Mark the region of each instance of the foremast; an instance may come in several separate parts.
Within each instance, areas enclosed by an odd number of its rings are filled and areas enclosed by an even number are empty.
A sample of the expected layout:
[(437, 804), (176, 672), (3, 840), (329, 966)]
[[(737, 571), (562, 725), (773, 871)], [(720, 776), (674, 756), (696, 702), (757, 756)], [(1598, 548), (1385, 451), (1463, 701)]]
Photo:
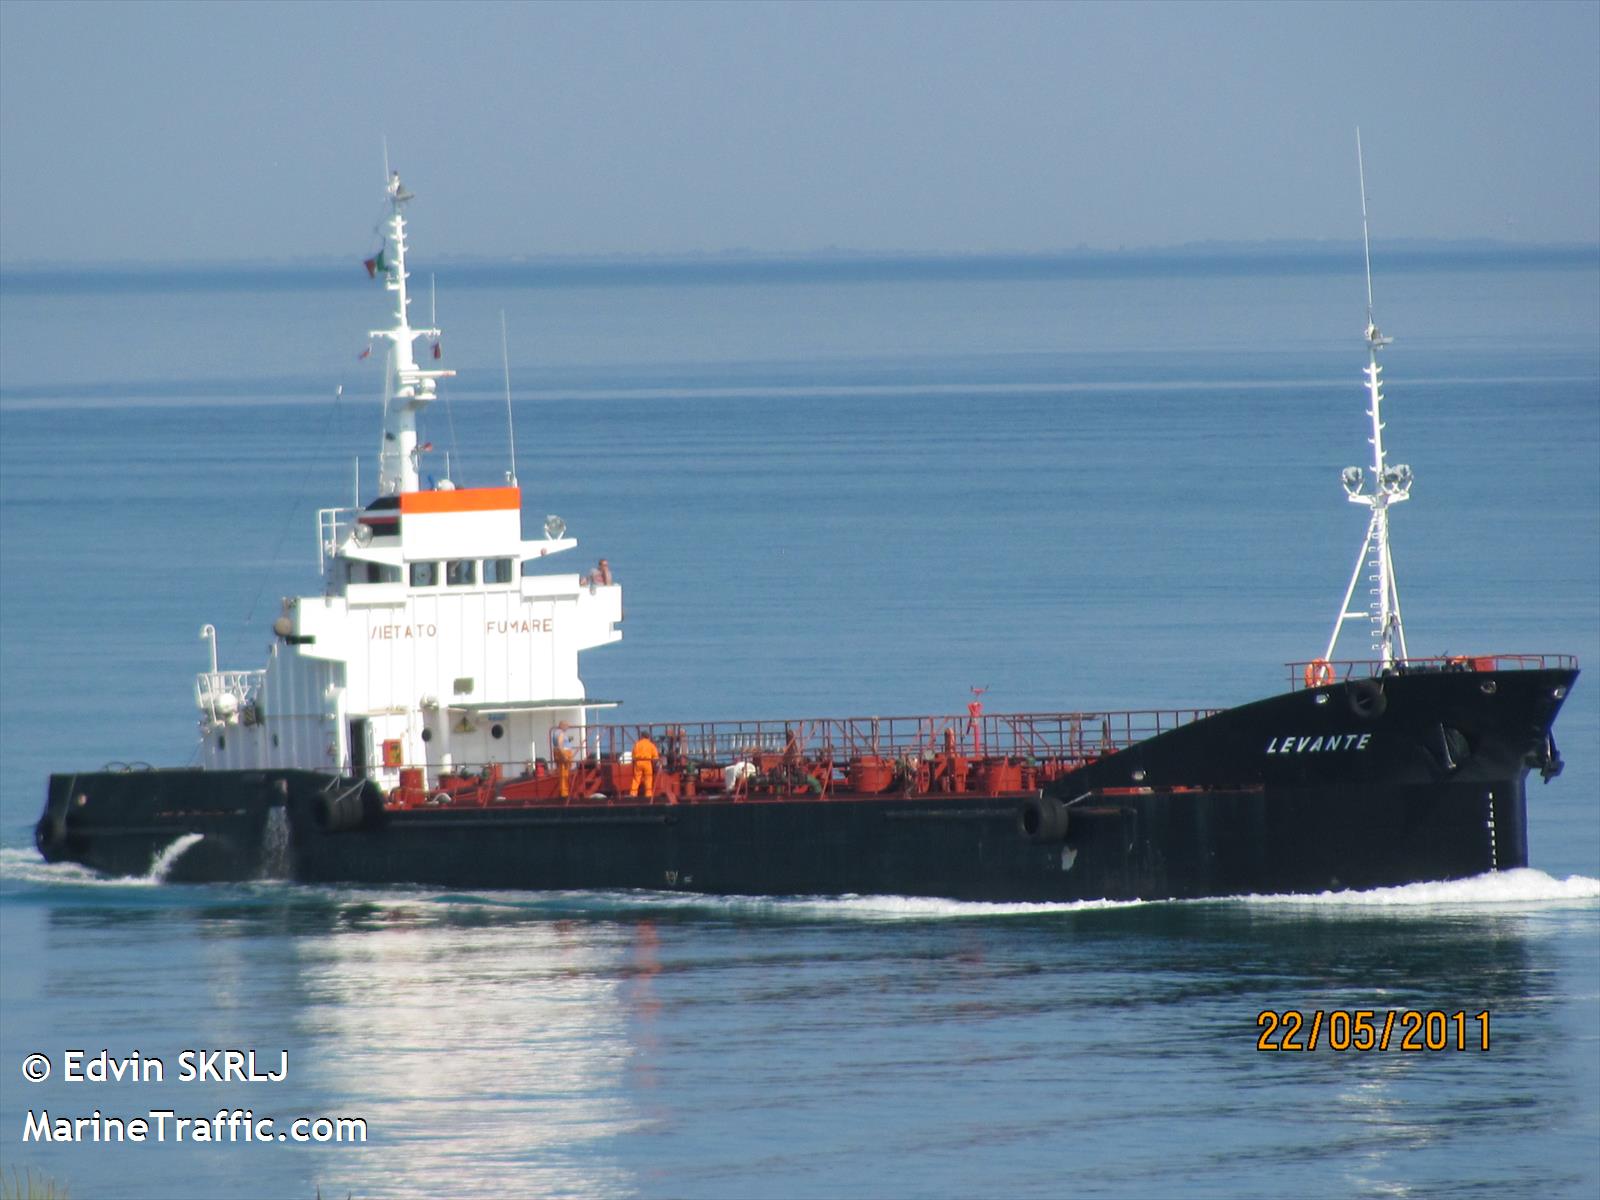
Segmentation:
[(380, 469), (379, 494), (394, 495), (419, 491), (418, 416), (436, 396), (436, 379), (454, 376), (454, 370), (419, 368), (413, 346), (417, 338), (439, 338), (439, 329), (416, 329), (409, 326), (406, 260), (407, 248), (403, 207), (414, 195), (402, 186), (398, 172), (391, 172), (386, 189), (389, 214), (383, 224), (384, 245), (373, 263), (384, 272), (385, 287), (394, 295), (394, 325), (387, 329), (370, 331), (369, 337), (388, 342), (384, 403), (383, 436), (379, 458)]
[[(1370, 511), (1368, 527), (1322, 661), (1331, 663), (1345, 621), (1367, 619), (1371, 624), (1373, 641), (1370, 648), (1386, 669), (1408, 658), (1389, 532), (1389, 507), (1408, 499), (1413, 476), (1409, 465), (1388, 466), (1383, 439), (1381, 366), (1378, 352), (1394, 339), (1383, 336), (1374, 322), (1370, 243), (1360, 135), (1358, 130), (1358, 172), (1360, 177), (1367, 299), (1365, 336), (1369, 358), (1364, 377), (1369, 400), (1370, 444), (1372, 448), (1371, 491), (1366, 490), (1367, 479), (1361, 466), (1345, 467), (1341, 477), (1349, 502), (1366, 506)], [(1367, 575), (1369, 602), (1364, 609), (1351, 609), (1363, 572)]]

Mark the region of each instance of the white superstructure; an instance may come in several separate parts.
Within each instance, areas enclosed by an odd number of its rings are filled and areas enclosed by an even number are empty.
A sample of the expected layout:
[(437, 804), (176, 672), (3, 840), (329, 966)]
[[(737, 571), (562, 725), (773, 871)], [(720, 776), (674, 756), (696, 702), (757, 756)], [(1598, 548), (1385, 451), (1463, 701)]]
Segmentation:
[(454, 372), (418, 368), (412, 343), (439, 331), (411, 329), (407, 320), (405, 202), (412, 197), (392, 175), (383, 249), (373, 260), (395, 300), (395, 324), (371, 335), (388, 343), (379, 496), (362, 508), (322, 509), (318, 514), (318, 546), (324, 581), (323, 594), (286, 598), (265, 669), (221, 672), (214, 662), (195, 682), (200, 714), (200, 764), (211, 769), (307, 768), (369, 775), (387, 789), (399, 785), (403, 768), (420, 769), (428, 786), (440, 775), (500, 764), (518, 770), (549, 755), (551, 729), (565, 719), (579, 747), (589, 711), (608, 704), (588, 700), (578, 672), (579, 651), (620, 640), (621, 587), (572, 574), (533, 573), (542, 559), (577, 546), (558, 518), (547, 518), (538, 538), (524, 540), (519, 486), (459, 487), (444, 479), (429, 491), (419, 488), (417, 416), (436, 395), (436, 381)]

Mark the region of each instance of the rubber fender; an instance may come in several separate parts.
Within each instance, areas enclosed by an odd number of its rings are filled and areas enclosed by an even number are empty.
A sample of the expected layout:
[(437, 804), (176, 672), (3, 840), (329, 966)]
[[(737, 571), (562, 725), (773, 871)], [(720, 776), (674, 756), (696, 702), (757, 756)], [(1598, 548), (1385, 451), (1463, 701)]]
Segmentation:
[(371, 829), (379, 827), (387, 823), (386, 797), (382, 789), (375, 781), (367, 779), (361, 791), (360, 799), (363, 815), (363, 827)]
[(1387, 698), (1382, 683), (1376, 679), (1355, 679), (1346, 684), (1346, 698), (1351, 711), (1355, 715), (1363, 719), (1371, 720), (1382, 716), (1387, 709)]
[(46, 812), (37, 822), (34, 833), (36, 848), (47, 861), (57, 861), (59, 856), (58, 852), (64, 847), (66, 840), (65, 812), (53, 809)]
[(319, 828), (326, 833), (335, 833), (358, 829), (365, 823), (365, 813), (361, 789), (349, 789), (339, 792), (326, 793), (317, 797), (314, 808), (314, 817)]
[(1025, 800), (1019, 809), (1018, 830), (1032, 842), (1051, 842), (1065, 840), (1069, 825), (1069, 814), (1065, 805), (1052, 797), (1036, 796)]

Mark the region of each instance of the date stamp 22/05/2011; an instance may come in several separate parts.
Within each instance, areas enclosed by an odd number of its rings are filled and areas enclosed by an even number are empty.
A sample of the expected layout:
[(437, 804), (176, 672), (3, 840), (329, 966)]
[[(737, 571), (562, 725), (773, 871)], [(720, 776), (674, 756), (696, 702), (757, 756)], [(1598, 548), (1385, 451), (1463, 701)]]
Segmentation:
[(1338, 1052), (1399, 1050), (1405, 1052), (1490, 1051), (1490, 1011), (1402, 1010), (1333, 1009), (1302, 1010), (1263, 1010), (1257, 1013), (1257, 1049), (1264, 1052), (1314, 1051), (1322, 1047)]

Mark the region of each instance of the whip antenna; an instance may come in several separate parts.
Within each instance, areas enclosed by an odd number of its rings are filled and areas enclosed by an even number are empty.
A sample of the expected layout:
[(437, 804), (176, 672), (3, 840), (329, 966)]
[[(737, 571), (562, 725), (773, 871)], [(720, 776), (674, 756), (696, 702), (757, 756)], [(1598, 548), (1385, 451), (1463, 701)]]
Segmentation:
[(1367, 299), (1367, 335), (1370, 339), (1374, 332), (1372, 276), (1367, 201), (1364, 180), (1364, 164), (1359, 126), (1357, 130), (1358, 154), (1358, 176), (1361, 195), (1361, 206)]
[[(453, 479), (451, 461), (453, 456), (459, 456), (456, 432), (453, 417), (453, 406), (449, 392), (444, 393), (445, 408), (450, 440), (450, 449), (446, 454), (445, 478)], [(441, 354), (441, 345), (437, 319), (436, 277), (430, 273), (430, 323), (433, 327), (434, 340), (432, 344), (432, 355), (437, 360)]]
[(503, 308), (500, 313), (502, 332), (502, 353), (511, 468), (507, 474), (507, 481), (514, 486), (517, 484), (516, 452), (509, 369), (508, 344), (505, 313)]

